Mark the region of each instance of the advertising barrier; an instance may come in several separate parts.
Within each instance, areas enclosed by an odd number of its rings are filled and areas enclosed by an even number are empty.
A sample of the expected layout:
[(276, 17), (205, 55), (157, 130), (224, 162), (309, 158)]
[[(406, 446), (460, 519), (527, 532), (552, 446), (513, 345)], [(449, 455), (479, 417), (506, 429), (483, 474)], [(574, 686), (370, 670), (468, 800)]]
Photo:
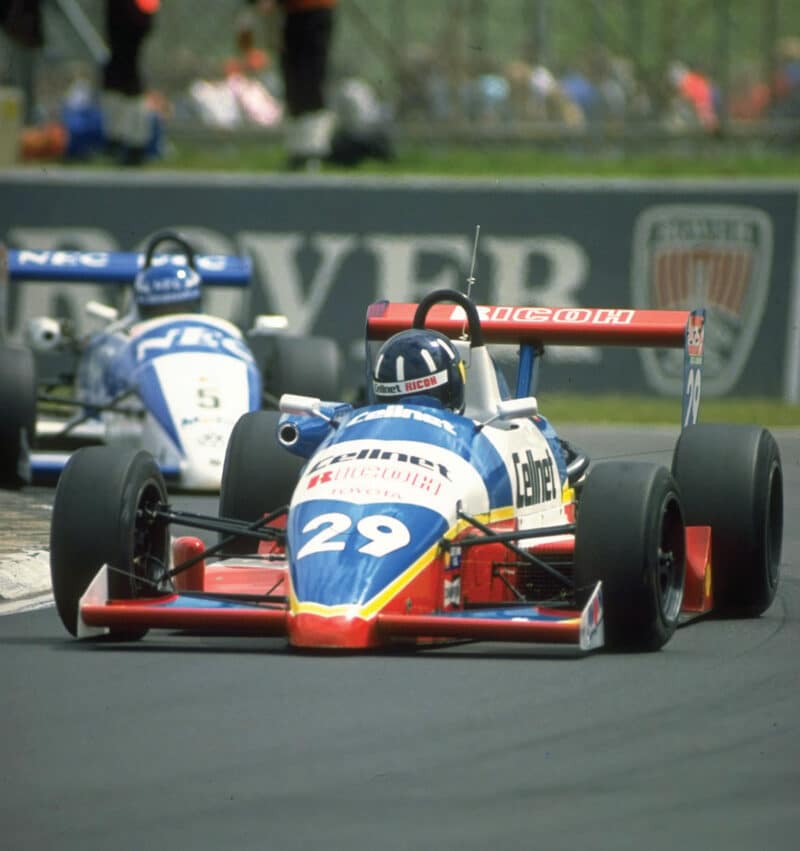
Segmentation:
[[(284, 313), (295, 332), (333, 336), (347, 353), (352, 387), (361, 383), (366, 305), (375, 300), (416, 301), (431, 290), (446, 287), (467, 290), (476, 227), (480, 226), (472, 295), (482, 304), (561, 308), (574, 320), (594, 308), (706, 308), (707, 314), (704, 396), (772, 396), (796, 402), (800, 397), (800, 325), (798, 211), (799, 183), (760, 181), (561, 180), (499, 180), (391, 179), (327, 176), (240, 176), (9, 170), (0, 174), (0, 238), (8, 247), (33, 251), (138, 251), (156, 230), (179, 230), (202, 254), (239, 254), (252, 259), (253, 284), (243, 292), (207, 288), (205, 310), (249, 328), (256, 313)], [(681, 358), (671, 351), (554, 347), (546, 350), (537, 389), (680, 395), (682, 370)], [(79, 330), (88, 330), (83, 304), (93, 298), (121, 306), (130, 288), (52, 283), (12, 284), (6, 298), (9, 338), (20, 340), (26, 321), (33, 316), (54, 315), (72, 318)]]

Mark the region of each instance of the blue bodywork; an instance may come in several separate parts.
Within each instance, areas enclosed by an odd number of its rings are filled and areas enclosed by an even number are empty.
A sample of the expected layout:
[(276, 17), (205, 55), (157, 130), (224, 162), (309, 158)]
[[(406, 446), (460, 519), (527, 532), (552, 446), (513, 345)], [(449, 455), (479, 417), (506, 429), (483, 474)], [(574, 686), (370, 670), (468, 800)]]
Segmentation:
[(260, 374), (250, 351), (243, 339), (218, 320), (200, 315), (179, 315), (174, 318), (160, 319), (134, 326), (130, 335), (120, 330), (106, 330), (90, 337), (81, 355), (76, 377), (76, 399), (88, 409), (105, 406), (129, 392), (137, 393), (145, 406), (179, 447), (180, 443), (154, 364), (160, 357), (180, 353), (201, 353), (230, 357), (244, 362), (247, 369), (250, 411), (260, 408), (261, 390)]
[[(328, 408), (329, 413), (336, 412), (335, 427), (317, 418), (284, 416), (283, 423), (290, 421), (298, 428), (305, 451), (313, 450), (313, 436), (322, 437), (303, 473), (303, 501), (294, 501), (287, 528), (293, 589), (299, 601), (327, 606), (362, 605), (374, 598), (436, 545), (456, 520), (456, 511), (466, 484), (462, 473), (450, 466), (461, 459), (476, 472), (485, 491), (489, 511), (512, 505), (512, 486), (505, 463), (493, 444), (472, 420), (442, 409), (413, 405), (376, 405), (355, 410), (346, 405)], [(365, 492), (362, 499), (314, 499), (313, 489), (340, 476), (347, 486), (353, 486), (353, 462), (357, 465), (358, 486)], [(449, 515), (426, 504), (425, 494), (436, 494), (437, 503), (451, 506)], [(391, 497), (392, 486), (399, 481), (403, 497)], [(413, 502), (405, 497), (409, 488), (418, 496)]]

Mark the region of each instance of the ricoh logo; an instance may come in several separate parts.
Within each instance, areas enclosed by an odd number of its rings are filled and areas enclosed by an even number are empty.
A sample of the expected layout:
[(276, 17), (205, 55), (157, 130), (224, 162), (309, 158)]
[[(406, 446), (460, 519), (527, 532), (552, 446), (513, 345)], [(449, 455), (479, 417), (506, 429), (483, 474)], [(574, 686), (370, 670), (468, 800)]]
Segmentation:
[[(632, 322), (635, 312), (629, 309), (587, 308), (570, 307), (566, 308), (555, 308), (528, 306), (522, 307), (481, 305), (476, 307), (481, 321), (493, 321), (515, 323), (548, 323), (563, 324), (626, 325)], [(455, 319), (465, 318), (465, 311), (458, 305), (453, 310), (451, 317)]]
[[(772, 224), (767, 214), (755, 208), (733, 205), (676, 205), (651, 207), (638, 218), (634, 234), (631, 288), (633, 305), (637, 308), (677, 309), (706, 308), (706, 321), (704, 339), (705, 357), (703, 377), (703, 391), (713, 395), (723, 395), (735, 386), (750, 355), (764, 315), (769, 288), (773, 243)], [(683, 371), (683, 351), (643, 349), (640, 354), (648, 383), (661, 394), (681, 393)]]

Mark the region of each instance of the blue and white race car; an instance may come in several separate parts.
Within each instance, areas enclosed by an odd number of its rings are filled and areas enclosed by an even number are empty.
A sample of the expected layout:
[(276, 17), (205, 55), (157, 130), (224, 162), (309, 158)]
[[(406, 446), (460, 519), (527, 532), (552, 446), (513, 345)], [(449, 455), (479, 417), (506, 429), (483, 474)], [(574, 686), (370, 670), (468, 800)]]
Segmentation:
[[(448, 641), (485, 640), (568, 644), (578, 649), (657, 650), (669, 641), (679, 623), (712, 611), (757, 616), (773, 603), (779, 580), (783, 514), (782, 468), (776, 441), (763, 427), (697, 424), (703, 352), (703, 312), (591, 308), (586, 309), (476, 305), (459, 292), (442, 290), (415, 304), (377, 303), (367, 310), (367, 343), (382, 346), (369, 363), (370, 402), (362, 408), (295, 394), (282, 396), (281, 411), (248, 412), (237, 422), (227, 449), (218, 517), (201, 517), (173, 510), (157, 467), (145, 452), (111, 455), (101, 446), (78, 451), (62, 475), (55, 498), (51, 536), (51, 573), (57, 610), (68, 632), (79, 637), (108, 633), (116, 639), (140, 638), (150, 629), (198, 630), (207, 633), (284, 636), (292, 647), (372, 649), (400, 643), (425, 647)], [(533, 366), (544, 344), (668, 346), (685, 351), (684, 418), (671, 466), (625, 459), (595, 464), (560, 440), (529, 393)], [(488, 348), (489, 343), (519, 344), (517, 385), (506, 395)], [(172, 523), (219, 531), (220, 543), (209, 547), (195, 535), (169, 540)]]
[[(341, 356), (336, 342), (325, 338), (302, 338), (289, 334), (281, 317), (259, 317), (246, 336), (231, 322), (201, 313), (202, 285), (247, 286), (251, 275), (249, 258), (197, 255), (178, 233), (160, 232), (149, 241), (145, 254), (113, 253), (9, 251), (7, 267), (9, 281), (92, 282), (133, 285), (130, 309), (124, 314), (102, 303), (88, 302), (86, 312), (103, 327), (81, 338), (71, 332), (68, 321), (46, 317), (30, 320), (27, 331), (28, 347), (3, 346), (0, 350), (0, 405), (5, 413), (0, 428), (0, 485), (10, 486), (56, 478), (76, 447), (99, 442), (151, 452), (166, 479), (187, 490), (219, 490), (226, 447), (233, 427), (242, 414), (258, 410), (287, 391), (339, 395)], [(57, 374), (37, 379), (37, 364), (58, 364)], [(180, 254), (156, 253), (164, 243), (176, 243)]]

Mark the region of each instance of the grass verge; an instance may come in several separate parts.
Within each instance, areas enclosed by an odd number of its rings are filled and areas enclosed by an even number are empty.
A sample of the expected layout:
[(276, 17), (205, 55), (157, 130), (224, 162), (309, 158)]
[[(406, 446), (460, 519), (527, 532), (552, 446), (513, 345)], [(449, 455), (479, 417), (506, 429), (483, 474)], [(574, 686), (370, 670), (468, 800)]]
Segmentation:
[[(680, 425), (681, 405), (679, 398), (664, 398), (617, 395), (578, 395), (553, 393), (539, 396), (542, 413), (554, 422), (566, 422), (608, 424), (651, 424)], [(705, 399), (701, 401), (700, 422), (752, 423), (771, 428), (800, 428), (800, 405), (790, 405), (772, 398), (743, 398)]]

